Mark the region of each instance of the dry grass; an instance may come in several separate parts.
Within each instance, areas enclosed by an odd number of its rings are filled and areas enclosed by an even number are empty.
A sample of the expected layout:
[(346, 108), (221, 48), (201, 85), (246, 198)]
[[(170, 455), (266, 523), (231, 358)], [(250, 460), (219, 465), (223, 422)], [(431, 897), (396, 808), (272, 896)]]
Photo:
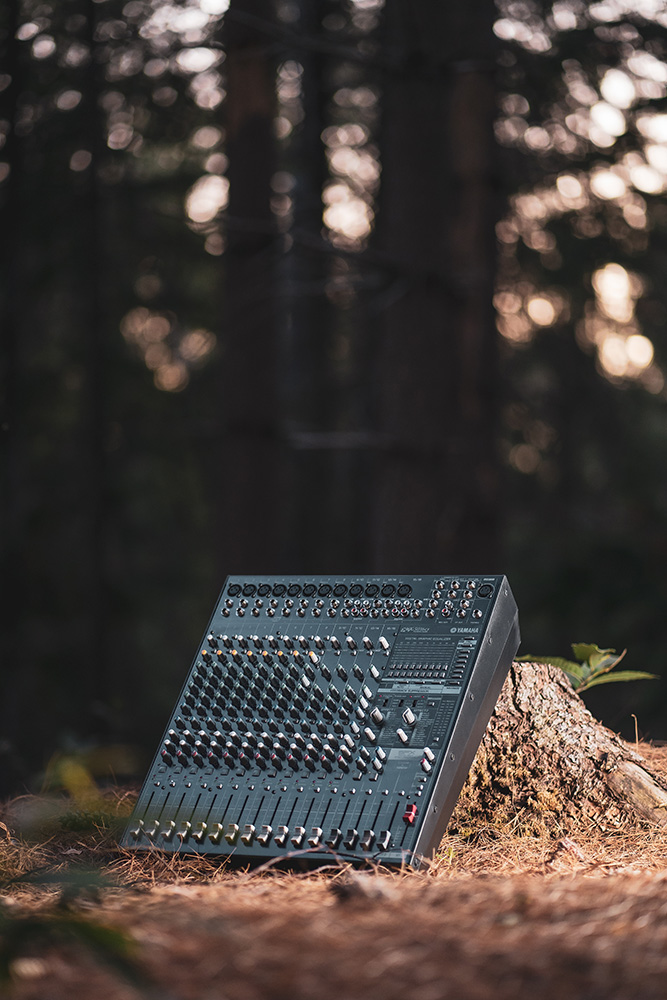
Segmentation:
[[(120, 851), (116, 846), (117, 825), (131, 808), (132, 794), (114, 791), (88, 813), (94, 822), (85, 829), (86, 811), (72, 810), (64, 800), (13, 800), (0, 815), (0, 959), (4, 945), (9, 978), (0, 994), (11, 1000), (71, 1000), (71, 996), (109, 1000), (209, 1000), (242, 997), (246, 1000), (458, 1000), (531, 998), (580, 1000), (663, 1000), (667, 978), (667, 831), (642, 826), (604, 833), (591, 822), (556, 836), (525, 836), (519, 819), (501, 828), (491, 824), (446, 839), (432, 868), (418, 872), (376, 870), (360, 873), (342, 865), (304, 874), (279, 872), (269, 865), (256, 872), (233, 870), (213, 858)], [(667, 772), (667, 748), (640, 747), (653, 770)], [(110, 936), (91, 939), (81, 928), (91, 927)], [(16, 833), (19, 827), (40, 835), (37, 841)]]

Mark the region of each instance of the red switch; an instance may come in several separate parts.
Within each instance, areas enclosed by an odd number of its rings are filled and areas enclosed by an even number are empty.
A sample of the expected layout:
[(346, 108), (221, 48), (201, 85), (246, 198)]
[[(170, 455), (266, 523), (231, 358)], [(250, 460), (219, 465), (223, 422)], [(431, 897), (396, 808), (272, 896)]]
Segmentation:
[(407, 806), (406, 810), (403, 815), (403, 819), (406, 824), (411, 825), (413, 824), (416, 818), (417, 814), (417, 806), (414, 804)]

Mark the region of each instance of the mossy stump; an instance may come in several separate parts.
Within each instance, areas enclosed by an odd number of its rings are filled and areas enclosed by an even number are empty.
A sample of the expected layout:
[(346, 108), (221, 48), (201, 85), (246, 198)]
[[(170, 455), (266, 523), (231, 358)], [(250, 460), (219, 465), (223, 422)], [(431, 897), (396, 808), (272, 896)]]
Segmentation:
[(624, 828), (643, 824), (667, 828), (667, 782), (638, 751), (593, 718), (560, 669), (542, 663), (513, 663), (453, 815), (448, 833), (462, 833), (487, 828), (510, 828), (527, 835), (562, 834), (591, 825), (601, 830)]

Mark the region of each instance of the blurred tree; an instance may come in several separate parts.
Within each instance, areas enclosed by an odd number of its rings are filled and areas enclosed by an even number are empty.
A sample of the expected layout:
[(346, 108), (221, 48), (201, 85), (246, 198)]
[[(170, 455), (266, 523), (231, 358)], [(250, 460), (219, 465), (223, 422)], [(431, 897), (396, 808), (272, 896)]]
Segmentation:
[(275, 55), (266, 36), (273, 23), (273, 4), (254, 0), (233, 0), (224, 21), (223, 41), (226, 54), (226, 84), (225, 119), (230, 193), (226, 221), (224, 355), (219, 370), (219, 396), (223, 408), (226, 438), (215, 457), (217, 501), (215, 515), (220, 565), (226, 566), (226, 572), (260, 571), (277, 572), (285, 546), (283, 535), (284, 511), (289, 496), (281, 486), (281, 422), (278, 356), (279, 319), (277, 314), (279, 238), (271, 206), (271, 183), (277, 167), (273, 125), (276, 117)]
[[(666, 31), (661, 7), (635, 9), (624, 3), (500, 3), (495, 30), (502, 43), (497, 137), (505, 152), (509, 211), (498, 227), (500, 255), (495, 303), (510, 382), (504, 417), (506, 458), (511, 469), (506, 538), (529, 648), (567, 648), (568, 641), (589, 637), (629, 647), (633, 665), (659, 667), (666, 653), (659, 612), (667, 594), (663, 569), (667, 545), (665, 464), (660, 459), (666, 432), (664, 374), (664, 283), (660, 277), (664, 254), (664, 190), (667, 177), (664, 118)], [(664, 695), (641, 685), (634, 690), (589, 696), (590, 704), (632, 733), (629, 712), (640, 711), (644, 725), (655, 726), (664, 708)]]
[(382, 312), (378, 333), (377, 380), (378, 421), (385, 444), (374, 489), (374, 565), (383, 571), (461, 564), (477, 569), (496, 563), (498, 550), (499, 495), (497, 458), (498, 388), (496, 337), (491, 308), (494, 276), (495, 173), (492, 125), (495, 110), (493, 4), (485, 0), (460, 6), (388, 1), (385, 6), (384, 50), (389, 62), (383, 93), (382, 184), (375, 242), (395, 265), (391, 305)]
[[(573, 639), (629, 648), (628, 666), (658, 671), (666, 648), (661, 628), (667, 515), (664, 316), (667, 46), (663, 9), (605, 2), (502, 0), (457, 6), (396, 0), (186, 0), (72, 0), (52, 8), (38, 0), (9, 0), (0, 11), (0, 157), (2, 368), (3, 565), (9, 582), (3, 604), (0, 721), (5, 755), (24, 755), (24, 775), (40, 766), (46, 748), (74, 741), (125, 738), (151, 749), (201, 627), (203, 610), (228, 571), (397, 571), (449, 566), (507, 569), (517, 590), (528, 649), (565, 653)], [(503, 204), (495, 294), (498, 336), (492, 326), (493, 226)], [(499, 103), (496, 151), (490, 142), (495, 90)], [(14, 786), (7, 761), (0, 776)]]

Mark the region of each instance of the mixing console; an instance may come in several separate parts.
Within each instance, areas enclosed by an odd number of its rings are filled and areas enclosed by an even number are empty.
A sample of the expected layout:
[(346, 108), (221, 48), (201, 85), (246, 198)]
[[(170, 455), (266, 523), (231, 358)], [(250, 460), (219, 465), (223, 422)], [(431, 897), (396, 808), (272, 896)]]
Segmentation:
[(230, 577), (226, 582), (146, 780), (122, 842), (125, 847), (230, 855), (251, 866), (276, 857), (294, 863), (295, 855), (320, 864), (333, 857), (417, 866), (436, 851), (519, 643), (518, 612), (505, 576)]

